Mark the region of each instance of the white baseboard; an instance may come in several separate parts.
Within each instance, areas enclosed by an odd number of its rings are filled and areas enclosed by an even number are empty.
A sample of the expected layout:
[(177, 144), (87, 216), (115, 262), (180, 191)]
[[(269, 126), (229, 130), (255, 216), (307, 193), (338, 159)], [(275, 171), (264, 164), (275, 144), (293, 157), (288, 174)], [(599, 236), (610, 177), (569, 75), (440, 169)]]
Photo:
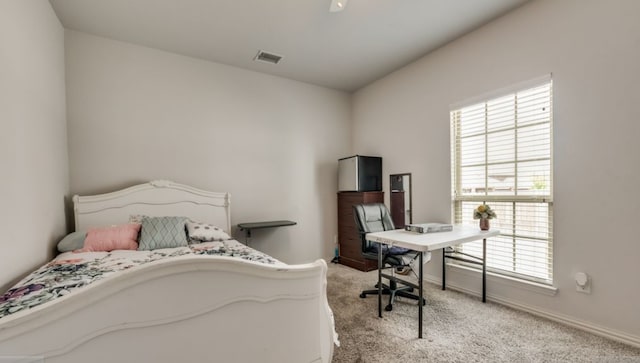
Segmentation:
[[(489, 294), (487, 294), (487, 300), (541, 317), (566, 325), (597, 335), (636, 347), (640, 348), (640, 337), (617, 331), (567, 316), (544, 310), (525, 304), (502, 297)], [(451, 282), (447, 278), (447, 288), (461, 292), (473, 296), (480, 297), (479, 293)], [(425, 275), (425, 280), (440, 286), (442, 281), (440, 276), (429, 275)]]

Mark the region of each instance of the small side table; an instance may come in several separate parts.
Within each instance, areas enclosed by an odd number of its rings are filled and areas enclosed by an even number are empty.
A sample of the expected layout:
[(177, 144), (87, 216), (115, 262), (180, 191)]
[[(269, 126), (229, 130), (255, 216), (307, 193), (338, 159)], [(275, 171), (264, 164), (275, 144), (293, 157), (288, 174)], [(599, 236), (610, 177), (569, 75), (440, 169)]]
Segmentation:
[(251, 231), (254, 229), (271, 228), (296, 225), (297, 223), (293, 221), (287, 220), (280, 220), (276, 221), (268, 221), (256, 222), (240, 223), (237, 225), (239, 229), (245, 231), (245, 243), (247, 243), (248, 238), (251, 238)]

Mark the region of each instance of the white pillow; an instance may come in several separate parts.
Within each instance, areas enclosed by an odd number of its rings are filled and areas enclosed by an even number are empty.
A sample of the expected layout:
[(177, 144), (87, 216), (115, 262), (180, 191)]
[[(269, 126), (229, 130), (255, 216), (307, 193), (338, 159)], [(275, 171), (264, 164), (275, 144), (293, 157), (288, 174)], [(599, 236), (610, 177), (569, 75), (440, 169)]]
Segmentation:
[(137, 214), (133, 215), (130, 215), (129, 218), (129, 223), (142, 224), (142, 220), (147, 217), (148, 217), (147, 215)]
[(186, 225), (189, 238), (188, 239), (203, 242), (228, 240), (232, 238), (220, 228), (210, 224), (195, 222), (187, 219)]

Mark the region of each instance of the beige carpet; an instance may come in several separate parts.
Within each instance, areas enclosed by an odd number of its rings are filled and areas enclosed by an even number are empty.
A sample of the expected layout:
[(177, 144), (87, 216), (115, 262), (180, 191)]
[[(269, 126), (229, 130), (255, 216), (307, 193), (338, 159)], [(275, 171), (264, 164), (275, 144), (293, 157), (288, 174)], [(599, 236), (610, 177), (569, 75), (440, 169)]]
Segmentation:
[(490, 302), (483, 304), (478, 298), (450, 290), (443, 291), (436, 285), (426, 283), (425, 292), (427, 303), (424, 310), (424, 339), (418, 339), (417, 307), (416, 302), (401, 298), (395, 305), (392, 312), (383, 312), (383, 319), (377, 318), (377, 297), (358, 298), (362, 289), (370, 289), (377, 280), (376, 271), (365, 273), (342, 265), (330, 264), (328, 279), (328, 299), (334, 313), (341, 346), (334, 350), (334, 363), (415, 362), (613, 362), (640, 362), (640, 349), (612, 341), (544, 319)]

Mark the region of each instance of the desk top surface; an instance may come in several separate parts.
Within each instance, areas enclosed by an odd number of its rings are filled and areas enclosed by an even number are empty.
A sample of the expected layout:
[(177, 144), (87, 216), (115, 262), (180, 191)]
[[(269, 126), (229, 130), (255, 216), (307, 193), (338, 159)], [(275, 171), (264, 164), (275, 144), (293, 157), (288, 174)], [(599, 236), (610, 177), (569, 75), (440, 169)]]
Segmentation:
[(482, 231), (477, 227), (465, 225), (454, 225), (452, 231), (445, 232), (423, 233), (410, 232), (402, 229), (379, 232), (369, 233), (366, 236), (367, 240), (395, 246), (408, 248), (412, 250), (426, 252), (464, 243), (487, 238), (499, 235), (500, 231), (496, 229), (486, 231)]

